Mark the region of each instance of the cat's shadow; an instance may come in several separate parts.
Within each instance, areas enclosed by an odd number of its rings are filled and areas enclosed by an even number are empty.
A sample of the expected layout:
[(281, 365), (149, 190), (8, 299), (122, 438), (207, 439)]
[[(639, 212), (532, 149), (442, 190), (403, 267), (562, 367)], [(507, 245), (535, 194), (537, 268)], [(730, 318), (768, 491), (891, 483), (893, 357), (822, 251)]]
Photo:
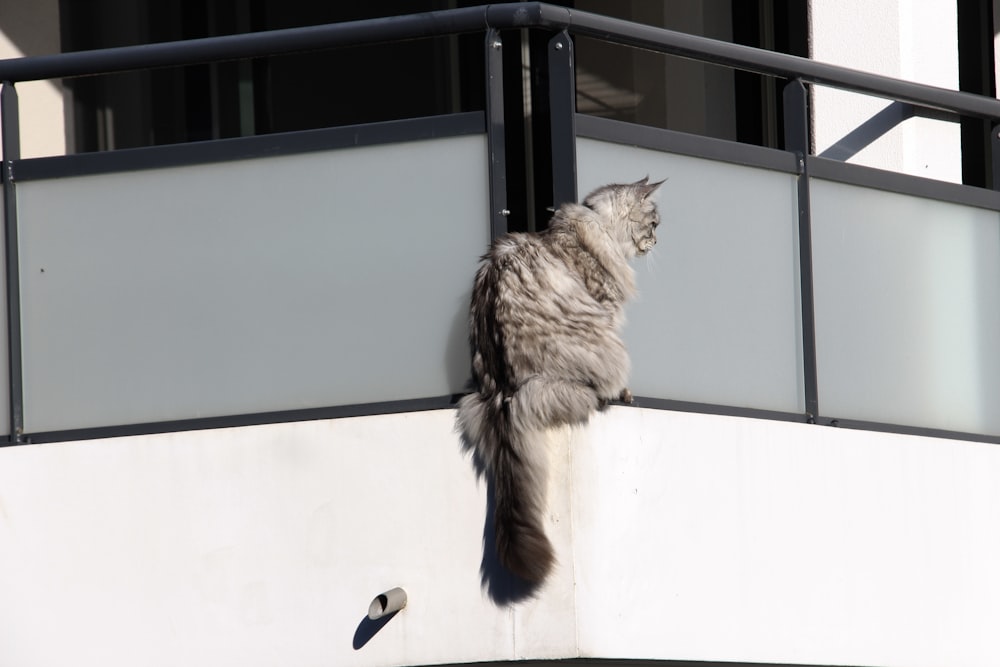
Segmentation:
[(478, 477), (486, 481), (487, 493), (487, 504), (483, 532), (483, 554), (480, 567), (481, 585), (484, 591), (493, 602), (500, 606), (512, 605), (533, 598), (540, 588), (539, 584), (524, 580), (510, 572), (501, 564), (497, 555), (494, 526), (495, 504), (495, 484), (484, 463), (463, 436), (462, 441), (462, 448), (469, 456)]

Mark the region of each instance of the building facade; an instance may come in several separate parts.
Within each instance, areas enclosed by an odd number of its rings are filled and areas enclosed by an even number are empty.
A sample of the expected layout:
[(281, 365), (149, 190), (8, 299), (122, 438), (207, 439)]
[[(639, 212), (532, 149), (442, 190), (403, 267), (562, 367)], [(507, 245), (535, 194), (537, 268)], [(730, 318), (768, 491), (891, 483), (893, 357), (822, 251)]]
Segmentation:
[[(262, 0), (71, 3), (0, 1), (0, 137), (3, 149), (4, 255), (0, 379), (0, 665), (423, 665), (486, 664), (992, 666), (1000, 648), (1000, 248), (993, 5), (969, 0), (564, 2), (559, 3), (383, 2), (354, 7)], [(559, 558), (553, 579), (535, 590), (505, 573), (492, 555), (490, 483), (478, 476), (454, 429), (454, 405), (470, 380), (466, 319), (473, 272), (492, 236), (543, 227), (552, 208), (603, 183), (663, 177), (661, 244), (637, 268), (640, 298), (627, 311), (635, 404), (610, 406), (585, 427), (551, 432), (548, 528)], [(373, 621), (368, 604), (396, 586), (407, 592), (404, 609)]]

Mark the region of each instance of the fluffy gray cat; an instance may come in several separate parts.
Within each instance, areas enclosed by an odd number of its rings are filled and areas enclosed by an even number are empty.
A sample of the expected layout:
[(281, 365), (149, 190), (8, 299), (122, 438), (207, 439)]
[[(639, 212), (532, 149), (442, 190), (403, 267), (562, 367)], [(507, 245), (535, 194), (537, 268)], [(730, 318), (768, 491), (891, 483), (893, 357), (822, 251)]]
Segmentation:
[(585, 424), (594, 411), (613, 400), (632, 401), (626, 382), (631, 364), (619, 333), (623, 322), (623, 304), (635, 292), (634, 273), (628, 260), (649, 252), (655, 244), (659, 216), (652, 195), (661, 184), (642, 179), (634, 183), (605, 185), (591, 193), (579, 204), (563, 204), (555, 213), (547, 230), (539, 233), (511, 233), (494, 241), (476, 275), (471, 301), (470, 328), (474, 390), (458, 403), (457, 424), (468, 448), (493, 477), (495, 540), (499, 560), (507, 569), (528, 582), (541, 582), (552, 569), (555, 555), (543, 527), (547, 478), (544, 431), (550, 427)]

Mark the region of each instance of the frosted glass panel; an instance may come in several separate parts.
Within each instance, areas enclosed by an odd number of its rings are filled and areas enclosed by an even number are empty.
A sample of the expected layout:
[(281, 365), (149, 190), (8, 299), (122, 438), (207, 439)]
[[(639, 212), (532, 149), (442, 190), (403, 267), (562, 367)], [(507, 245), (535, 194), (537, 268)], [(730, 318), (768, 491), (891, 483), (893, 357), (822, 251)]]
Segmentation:
[(581, 138), (577, 140), (579, 190), (581, 197), (600, 184), (634, 180), (648, 174), (656, 180), (669, 176), (659, 195), (662, 222), (658, 246), (645, 258), (636, 259), (639, 297), (629, 308), (625, 336), (633, 362), (631, 388), (636, 395), (742, 407), (797, 412), (804, 411), (800, 317), (798, 304), (797, 213), (795, 176), (788, 174)]
[(820, 407), (823, 415), (988, 434), (1000, 434), (1000, 214), (992, 211), (815, 179), (811, 183)]
[(186, 167), (21, 183), (19, 193), (24, 346), (26, 427), (38, 431), (317, 407), (444, 395), (461, 391), (468, 374), (466, 323), (468, 296), (477, 260), (489, 241), (486, 138), (477, 135)]

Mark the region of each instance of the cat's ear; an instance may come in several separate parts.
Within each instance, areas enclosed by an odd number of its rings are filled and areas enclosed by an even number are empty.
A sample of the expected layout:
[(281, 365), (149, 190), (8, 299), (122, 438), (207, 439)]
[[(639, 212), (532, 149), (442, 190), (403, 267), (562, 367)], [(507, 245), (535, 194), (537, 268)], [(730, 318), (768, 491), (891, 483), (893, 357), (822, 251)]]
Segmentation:
[(642, 198), (647, 199), (668, 179), (666, 178), (658, 182), (652, 183), (648, 183), (648, 176), (635, 183), (635, 185), (639, 186), (642, 193)]

